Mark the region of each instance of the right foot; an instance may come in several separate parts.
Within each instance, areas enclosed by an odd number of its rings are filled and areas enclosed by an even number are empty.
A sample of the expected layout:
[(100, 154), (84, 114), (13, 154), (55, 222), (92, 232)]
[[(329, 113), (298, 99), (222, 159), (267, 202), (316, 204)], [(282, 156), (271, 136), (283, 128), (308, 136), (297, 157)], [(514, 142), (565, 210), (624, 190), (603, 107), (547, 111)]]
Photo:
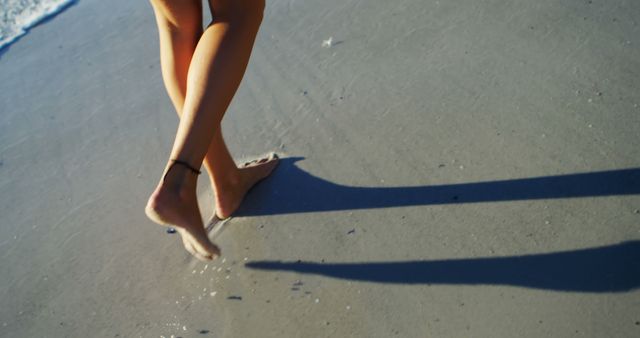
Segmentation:
[[(196, 178), (183, 167), (174, 163), (167, 172), (166, 178), (161, 181), (149, 199), (145, 211), (148, 217), (156, 223), (167, 226), (171, 225), (180, 233), (185, 249), (197, 258), (205, 261), (217, 258), (220, 254), (220, 249), (209, 240), (202, 221), (196, 197)], [(172, 178), (180, 179), (174, 175), (186, 175), (182, 184), (169, 184)]]
[(259, 182), (270, 175), (277, 165), (279, 160), (276, 154), (271, 154), (270, 156), (257, 160), (247, 162), (239, 168), (239, 180), (237, 184), (220, 189), (216, 189), (215, 194), (216, 202), (215, 215), (221, 219), (225, 219), (231, 216), (239, 207), (248, 191)]

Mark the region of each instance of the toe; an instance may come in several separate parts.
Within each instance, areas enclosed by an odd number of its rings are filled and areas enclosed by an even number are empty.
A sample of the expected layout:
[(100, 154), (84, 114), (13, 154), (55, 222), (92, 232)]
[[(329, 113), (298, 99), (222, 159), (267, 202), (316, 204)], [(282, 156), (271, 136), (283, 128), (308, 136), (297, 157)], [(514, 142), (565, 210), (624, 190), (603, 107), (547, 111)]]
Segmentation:
[(203, 256), (209, 257), (209, 260), (216, 258), (220, 255), (220, 249), (214, 244), (213, 244), (206, 235), (200, 236), (195, 237), (192, 243), (197, 252)]
[(274, 153), (272, 153), (267, 156), (259, 159), (255, 159), (244, 163), (242, 167), (246, 167), (251, 166), (257, 164), (264, 164), (271, 161), (276, 161), (280, 158)]
[(191, 255), (196, 256), (198, 255), (198, 253), (194, 247), (191, 243), (185, 240), (184, 239), (183, 244), (185, 248)]
[(183, 241), (185, 249), (192, 255), (196, 258), (202, 261), (210, 261), (214, 258), (213, 255), (202, 251), (197, 244), (192, 244), (194, 243), (188, 240)]
[(204, 262), (208, 262), (213, 260), (213, 256), (210, 255), (208, 256), (203, 255), (199, 253), (195, 253), (194, 256), (195, 257), (199, 260)]
[(265, 160), (265, 162), (272, 162), (277, 163), (279, 161), (279, 157), (275, 153), (271, 153)]
[(257, 163), (257, 160), (251, 160), (253, 161), (249, 161), (244, 163), (244, 167), (250, 166), (251, 165)]

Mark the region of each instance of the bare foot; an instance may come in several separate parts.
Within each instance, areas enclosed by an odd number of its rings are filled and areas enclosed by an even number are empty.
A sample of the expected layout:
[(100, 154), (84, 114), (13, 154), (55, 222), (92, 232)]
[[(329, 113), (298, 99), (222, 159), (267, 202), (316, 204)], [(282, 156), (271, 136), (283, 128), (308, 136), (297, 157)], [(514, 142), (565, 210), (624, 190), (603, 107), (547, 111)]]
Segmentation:
[(260, 181), (270, 175), (277, 165), (279, 161), (277, 155), (272, 154), (268, 157), (248, 162), (239, 168), (240, 174), (240, 180), (236, 185), (230, 186), (215, 192), (216, 200), (216, 204), (215, 213), (218, 218), (223, 219), (230, 217), (240, 206), (247, 192)]
[(196, 176), (180, 165), (173, 164), (169, 169), (166, 176), (161, 182), (149, 198), (145, 211), (147, 215), (152, 221), (165, 226), (171, 225), (180, 233), (185, 249), (197, 258), (205, 261), (217, 258), (220, 254), (219, 248), (209, 240), (202, 221), (196, 197)]

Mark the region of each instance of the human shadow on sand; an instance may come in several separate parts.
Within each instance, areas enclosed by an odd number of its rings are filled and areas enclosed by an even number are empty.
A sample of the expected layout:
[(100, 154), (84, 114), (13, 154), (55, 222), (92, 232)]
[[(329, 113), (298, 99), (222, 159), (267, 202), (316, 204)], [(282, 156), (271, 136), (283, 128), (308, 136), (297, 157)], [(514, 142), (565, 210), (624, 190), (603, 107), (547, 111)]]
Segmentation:
[(636, 168), (505, 180), (438, 185), (397, 187), (354, 187), (336, 184), (310, 174), (298, 168), (296, 164), (302, 157), (283, 158), (272, 176), (254, 189), (240, 209), (236, 212), (236, 216), (252, 216), (365, 209), (389, 208), (396, 207), (490, 202), (547, 199), (612, 196), (640, 194), (640, 168)]
[(625, 292), (637, 289), (640, 285), (640, 241), (631, 241), (614, 245), (570, 251), (503, 257), (488, 257), (464, 259), (427, 260), (396, 262), (348, 263), (283, 262), (275, 261), (258, 261), (246, 263), (246, 267), (253, 269), (281, 271), (318, 275), (354, 281), (400, 284), (439, 284), (462, 285), (504, 285), (557, 291), (598, 293), (609, 292)]

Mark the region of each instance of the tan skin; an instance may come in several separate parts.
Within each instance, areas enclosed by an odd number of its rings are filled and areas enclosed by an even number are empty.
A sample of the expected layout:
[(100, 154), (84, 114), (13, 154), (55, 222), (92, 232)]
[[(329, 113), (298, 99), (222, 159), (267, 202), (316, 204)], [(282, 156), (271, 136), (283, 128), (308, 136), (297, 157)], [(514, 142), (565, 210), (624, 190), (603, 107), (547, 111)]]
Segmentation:
[[(174, 226), (181, 235), (185, 248), (196, 257), (202, 260), (212, 260), (220, 255), (220, 249), (209, 240), (203, 223), (196, 196), (197, 176), (190, 167), (197, 169), (203, 164), (209, 176), (215, 196), (215, 215), (222, 219), (230, 217), (240, 205), (246, 193), (251, 187), (271, 173), (279, 161), (274, 157), (263, 158), (237, 167), (224, 143), (220, 123), (243, 77), (262, 17), (265, 0), (208, 0), (214, 21), (203, 30), (202, 25), (202, 8), (200, 0), (150, 0), (155, 13), (159, 33), (162, 73), (167, 91), (181, 119), (164, 175), (148, 201), (145, 214), (156, 223)], [(174, 164), (173, 160), (178, 160), (186, 164)]]

